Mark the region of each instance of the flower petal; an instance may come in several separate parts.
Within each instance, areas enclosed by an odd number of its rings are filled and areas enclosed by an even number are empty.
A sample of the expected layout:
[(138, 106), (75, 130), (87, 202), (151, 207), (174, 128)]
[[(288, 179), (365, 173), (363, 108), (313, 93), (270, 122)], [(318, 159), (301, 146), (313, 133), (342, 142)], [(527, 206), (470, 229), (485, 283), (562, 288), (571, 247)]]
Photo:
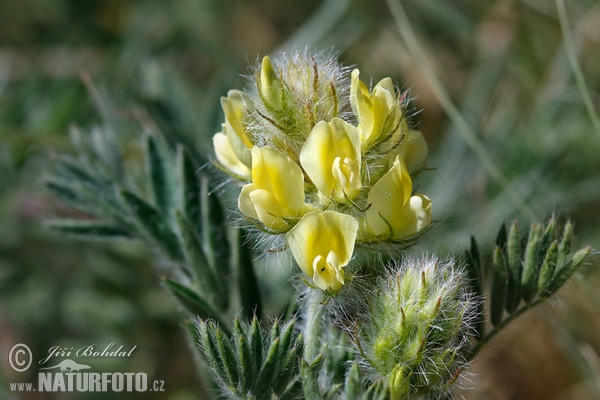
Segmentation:
[(223, 133), (219, 132), (213, 136), (213, 145), (217, 159), (224, 167), (232, 173), (244, 179), (249, 179), (251, 175), (250, 169), (243, 163), (239, 159), (236, 155), (227, 136)]
[(240, 161), (251, 168), (251, 160), (250, 149), (255, 145), (244, 125), (244, 119), (249, 111), (250, 100), (246, 94), (237, 90), (229, 90), (227, 97), (221, 97), (221, 103), (225, 116), (225, 123), (224, 132), (229, 139), (233, 150)]
[(409, 201), (412, 189), (412, 182), (405, 166), (400, 158), (396, 158), (392, 168), (376, 182), (369, 192), (368, 197), (368, 201), (369, 207), (365, 214), (368, 230), (376, 236), (396, 237), (396, 230), (403, 230), (402, 212), (406, 204)]

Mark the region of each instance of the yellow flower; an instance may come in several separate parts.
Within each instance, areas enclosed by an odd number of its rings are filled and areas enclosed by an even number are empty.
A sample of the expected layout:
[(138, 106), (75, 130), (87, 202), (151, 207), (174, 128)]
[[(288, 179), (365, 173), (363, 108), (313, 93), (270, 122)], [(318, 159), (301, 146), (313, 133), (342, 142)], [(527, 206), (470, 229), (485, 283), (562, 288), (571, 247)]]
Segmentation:
[(301, 169), (291, 158), (275, 149), (268, 147), (260, 147), (254, 146), (252, 150), (252, 183), (244, 186), (241, 191), (238, 201), (239, 210), (246, 216), (260, 221), (268, 228), (281, 232), (289, 229), (290, 223), (286, 220), (299, 218), (311, 208), (305, 203), (304, 188), (304, 177)]
[[(229, 140), (226, 134), (219, 132), (213, 136), (213, 145), (218, 162), (234, 175), (245, 180), (249, 179), (251, 175), (251, 171), (248, 166), (241, 162), (235, 153)], [(222, 124), (222, 129), (225, 130), (225, 124)]]
[(229, 90), (227, 97), (221, 97), (221, 103), (225, 116), (225, 123), (223, 127), (223, 132), (229, 140), (232, 149), (237, 158), (245, 165), (251, 169), (252, 161), (251, 150), (254, 145), (251, 136), (245, 127), (244, 120), (245, 116), (250, 112), (250, 100), (246, 94), (237, 90)]
[(367, 232), (379, 239), (387, 239), (398, 240), (413, 235), (431, 223), (431, 200), (423, 195), (416, 195), (411, 197), (412, 183), (410, 176), (402, 160), (398, 156), (391, 169), (378, 180), (369, 192), (368, 199), (369, 209), (365, 212)]
[(329, 210), (320, 213), (314, 212), (307, 213), (295, 227), (286, 234), (287, 243), (296, 261), (305, 274), (312, 279), (315, 285), (323, 290), (338, 291), (344, 283), (344, 273), (343, 269), (349, 262), (352, 256), (358, 229), (358, 223), (355, 217)]
[(399, 132), (405, 128), (405, 124), (403, 116), (403, 111), (398, 101), (393, 83), (390, 77), (382, 79), (370, 92), (364, 82), (359, 80), (359, 69), (354, 69), (351, 74), (350, 100), (353, 111), (358, 119), (358, 128), (360, 135), (360, 139), (363, 151), (367, 150), (379, 141), (385, 140), (394, 133)]
[(344, 201), (355, 198), (360, 192), (362, 186), (360, 174), (361, 155), (360, 150), (360, 141), (357, 128), (337, 117), (328, 122), (322, 121), (316, 124), (309, 135), (300, 152), (299, 159), (304, 170), (321, 194), (327, 198), (331, 197), (338, 201)]

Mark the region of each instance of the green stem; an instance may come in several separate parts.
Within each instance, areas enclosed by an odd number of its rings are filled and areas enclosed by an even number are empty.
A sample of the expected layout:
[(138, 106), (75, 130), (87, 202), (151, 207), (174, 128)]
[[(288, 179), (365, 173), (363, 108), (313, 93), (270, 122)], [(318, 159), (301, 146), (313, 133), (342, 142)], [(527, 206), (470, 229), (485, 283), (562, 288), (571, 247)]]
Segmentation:
[(323, 308), (321, 304), (323, 299), (323, 293), (316, 290), (311, 290), (307, 297), (307, 306), (305, 314), (305, 325), (303, 334), (305, 343), (304, 348), (304, 358), (309, 365), (316, 359), (319, 354), (320, 350), (321, 318), (323, 313)]
[(486, 334), (469, 352), (466, 357), (466, 361), (469, 362), (472, 360), (485, 344), (486, 344), (511, 322), (524, 313), (539, 304), (543, 302), (547, 298), (539, 298), (534, 301), (526, 305), (510, 315), (499, 324)]

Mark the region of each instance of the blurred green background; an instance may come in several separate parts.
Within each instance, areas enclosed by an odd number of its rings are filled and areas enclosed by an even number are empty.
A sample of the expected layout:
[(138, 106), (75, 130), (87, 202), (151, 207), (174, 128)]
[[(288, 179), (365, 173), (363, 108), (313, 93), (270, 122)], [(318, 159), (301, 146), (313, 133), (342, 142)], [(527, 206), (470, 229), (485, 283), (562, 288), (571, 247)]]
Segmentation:
[[(437, 223), (420, 250), (461, 253), (472, 234), (489, 246), (502, 222), (541, 220), (555, 212), (576, 222), (577, 244), (600, 248), (600, 126), (596, 110), (600, 109), (600, 4), (595, 0), (567, 0), (565, 8), (571, 38), (565, 42), (556, 2), (548, 0), (427, 0), (402, 2), (409, 24), (382, 1), (352, 0), (303, 1), (155, 0), (1, 0), (0, 5), (0, 352), (0, 397), (22, 399), (139, 398), (168, 399), (202, 398), (205, 389), (195, 368), (194, 355), (180, 325), (181, 316), (175, 301), (160, 287), (161, 263), (140, 243), (82, 243), (58, 237), (42, 227), (45, 217), (77, 215), (56, 201), (44, 190), (43, 177), (56, 153), (73, 151), (68, 132), (71, 125), (93, 128), (107, 108), (120, 136), (135, 136), (149, 119), (210, 155), (210, 137), (217, 131), (222, 118), (219, 99), (229, 88), (242, 88), (251, 66), (263, 55), (305, 47), (337, 50), (343, 63), (360, 67), (362, 79), (393, 77), (401, 88), (411, 88), (416, 111), (412, 119), (430, 144), (429, 171), (420, 175), (415, 185), (433, 199)], [(464, 390), (456, 389), (466, 399), (600, 399), (600, 274), (597, 254), (584, 275), (559, 292), (558, 299), (529, 313), (499, 336), (465, 373)], [(38, 360), (53, 346), (105, 345), (112, 342), (136, 349), (132, 358), (97, 361), (94, 370), (147, 372), (150, 379), (164, 380), (166, 392), (139, 395), (8, 393), (8, 383), (33, 381), (35, 371), (18, 374), (8, 366), (7, 352), (16, 343), (28, 343)], [(586, 85), (575, 76), (568, 53), (576, 55)], [(134, 166), (138, 156), (134, 149), (127, 155)]]

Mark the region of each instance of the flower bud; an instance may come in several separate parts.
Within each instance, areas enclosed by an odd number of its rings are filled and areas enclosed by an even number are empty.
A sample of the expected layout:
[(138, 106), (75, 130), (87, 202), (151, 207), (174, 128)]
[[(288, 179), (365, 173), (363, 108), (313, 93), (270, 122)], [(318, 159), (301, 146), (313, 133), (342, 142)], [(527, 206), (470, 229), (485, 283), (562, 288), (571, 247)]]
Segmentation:
[(409, 394), (441, 391), (454, 379), (462, 366), (460, 352), (465, 348), (470, 324), (477, 315), (476, 302), (469, 293), (466, 273), (451, 260), (441, 262), (435, 258), (405, 260), (399, 271), (390, 271), (371, 292), (369, 311), (362, 322), (363, 329), (360, 335), (360, 343), (368, 363), (379, 374), (387, 378), (393, 398), (408, 398)]
[(276, 73), (273, 67), (269, 56), (265, 56), (262, 61), (260, 72), (260, 78), (258, 82), (258, 88), (260, 96), (263, 102), (268, 110), (280, 110), (282, 106), (283, 85), (278, 78)]

